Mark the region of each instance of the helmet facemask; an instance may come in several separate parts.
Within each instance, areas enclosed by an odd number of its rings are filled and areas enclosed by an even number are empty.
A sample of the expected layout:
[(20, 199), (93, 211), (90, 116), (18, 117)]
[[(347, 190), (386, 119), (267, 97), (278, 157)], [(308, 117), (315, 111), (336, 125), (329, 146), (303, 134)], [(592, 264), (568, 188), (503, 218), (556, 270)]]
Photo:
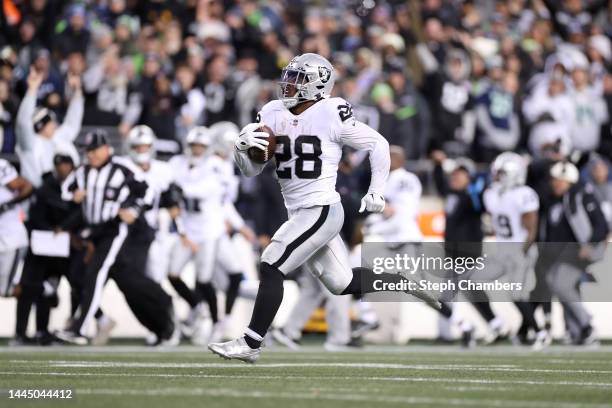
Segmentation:
[(131, 129), (128, 135), (129, 155), (134, 162), (139, 165), (144, 165), (151, 162), (155, 157), (155, 146), (156, 137), (151, 128), (145, 125), (138, 125)]
[(197, 126), (189, 131), (186, 137), (185, 144), (185, 152), (189, 160), (190, 164), (195, 165), (203, 161), (208, 155), (212, 154), (212, 145), (213, 141), (210, 129), (203, 126)]
[(282, 70), (281, 79), (278, 83), (279, 87), (278, 98), (283, 101), (286, 108), (291, 108), (310, 99), (307, 94), (307, 89), (305, 85), (309, 82), (307, 73), (302, 71), (290, 68), (286, 68)]
[[(132, 144), (130, 147), (130, 156), (135, 163), (139, 165), (144, 165), (151, 162), (155, 156), (155, 152), (152, 144)], [(143, 148), (146, 147), (146, 150)]]
[(188, 144), (186, 151), (187, 155), (190, 165), (194, 166), (204, 162), (207, 157), (211, 154), (211, 150), (209, 145), (202, 143), (198, 141), (193, 142)]

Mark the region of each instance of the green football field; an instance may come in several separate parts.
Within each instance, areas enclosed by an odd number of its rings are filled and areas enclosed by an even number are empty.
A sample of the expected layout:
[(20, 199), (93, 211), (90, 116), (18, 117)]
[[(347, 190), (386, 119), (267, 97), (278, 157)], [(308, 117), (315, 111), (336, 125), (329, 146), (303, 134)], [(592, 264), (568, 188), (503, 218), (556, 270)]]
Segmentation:
[[(130, 346), (113, 346), (102, 348), (91, 348), (13, 349), (4, 347), (0, 349), (0, 407), (171, 407), (236, 407), (245, 408), (268, 407), (435, 407), (537, 407), (564, 408), (587, 407), (612, 407), (612, 346), (603, 346), (591, 350), (554, 346), (543, 352), (536, 353), (508, 346), (489, 347), (466, 351), (457, 347), (424, 345), (401, 347), (367, 347), (358, 351), (342, 353), (329, 353), (314, 345), (298, 352), (268, 350), (256, 365), (223, 360), (202, 349), (184, 346), (173, 350), (163, 351)], [(61, 400), (29, 401), (8, 399), (7, 389), (72, 389), (75, 397), (72, 401)]]

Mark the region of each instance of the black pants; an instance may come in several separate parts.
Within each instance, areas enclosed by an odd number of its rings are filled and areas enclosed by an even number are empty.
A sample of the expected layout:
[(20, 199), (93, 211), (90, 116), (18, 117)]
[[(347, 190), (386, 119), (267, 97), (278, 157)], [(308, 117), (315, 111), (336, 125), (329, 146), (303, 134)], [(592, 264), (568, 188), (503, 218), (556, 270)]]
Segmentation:
[(55, 294), (51, 297), (43, 296), (43, 284), (46, 280), (53, 279), (57, 281), (69, 270), (70, 259), (66, 258), (37, 256), (28, 250), (25, 260), (20, 284), (21, 288), (21, 293), (17, 300), (17, 308), (16, 331), (16, 336), (25, 336), (30, 312), (32, 305), (36, 302), (37, 326), (37, 332), (43, 333), (47, 332), (49, 318), (50, 308), (56, 304)]
[(130, 234), (126, 225), (120, 224), (117, 234), (106, 234), (95, 239), (94, 244), (95, 249), (91, 259), (85, 268), (83, 279), (83, 290), (79, 316), (73, 327), (73, 332), (80, 333), (83, 329), (92, 319), (100, 304), (103, 289), (107, 280), (112, 278), (125, 297), (127, 303), (138, 320), (148, 329), (159, 337), (167, 338), (174, 328), (172, 316), (172, 304), (170, 296), (164, 292), (160, 285), (145, 276), (145, 269), (149, 247), (151, 242), (149, 238), (142, 237), (137, 234)]

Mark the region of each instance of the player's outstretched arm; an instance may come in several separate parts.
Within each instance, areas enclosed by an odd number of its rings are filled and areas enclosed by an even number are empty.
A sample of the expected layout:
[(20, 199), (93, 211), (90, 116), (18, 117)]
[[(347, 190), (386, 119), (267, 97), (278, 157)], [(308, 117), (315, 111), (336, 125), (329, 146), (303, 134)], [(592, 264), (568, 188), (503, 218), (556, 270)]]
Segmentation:
[(250, 177), (260, 174), (265, 166), (265, 164), (256, 163), (250, 160), (247, 153), (249, 148), (254, 147), (263, 150), (267, 148), (269, 142), (265, 139), (269, 135), (265, 132), (260, 132), (256, 130), (263, 126), (259, 123), (252, 123), (245, 126), (241, 131), (235, 143), (234, 158), (237, 165), (245, 176)]
[(383, 212), (385, 205), (385, 200), (383, 194), (389, 173), (390, 165), (390, 161), (389, 144), (383, 136), (376, 131), (365, 124), (356, 120), (349, 120), (344, 123), (341, 129), (341, 139), (344, 144), (359, 150), (368, 150), (372, 175), (369, 188), (367, 194), (362, 198), (360, 212), (366, 210), (372, 212)]

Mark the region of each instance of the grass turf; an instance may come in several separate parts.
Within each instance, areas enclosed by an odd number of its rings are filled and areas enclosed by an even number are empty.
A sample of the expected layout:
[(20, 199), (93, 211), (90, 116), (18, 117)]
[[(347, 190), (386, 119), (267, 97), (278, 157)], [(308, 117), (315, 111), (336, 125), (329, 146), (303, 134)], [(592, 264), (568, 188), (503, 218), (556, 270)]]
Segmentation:
[[(0, 407), (128, 407), (132, 408), (181, 407), (275, 407), (403, 407), (407, 406), (440, 407), (548, 407), (553, 408), (612, 407), (612, 346), (603, 346), (593, 351), (555, 346), (543, 352), (535, 353), (506, 346), (490, 347), (467, 351), (445, 346), (373, 347), (349, 353), (328, 353), (317, 347), (306, 347), (304, 351), (290, 352), (267, 350), (258, 364), (251, 366), (238, 362), (223, 360), (202, 349), (186, 347), (163, 351), (127, 346), (112, 346), (103, 348), (83, 348), (61, 347), (49, 349), (17, 349), (3, 348), (0, 354)], [(8, 399), (6, 389), (58, 388), (74, 390), (75, 399), (71, 401), (61, 400), (29, 401)]]

